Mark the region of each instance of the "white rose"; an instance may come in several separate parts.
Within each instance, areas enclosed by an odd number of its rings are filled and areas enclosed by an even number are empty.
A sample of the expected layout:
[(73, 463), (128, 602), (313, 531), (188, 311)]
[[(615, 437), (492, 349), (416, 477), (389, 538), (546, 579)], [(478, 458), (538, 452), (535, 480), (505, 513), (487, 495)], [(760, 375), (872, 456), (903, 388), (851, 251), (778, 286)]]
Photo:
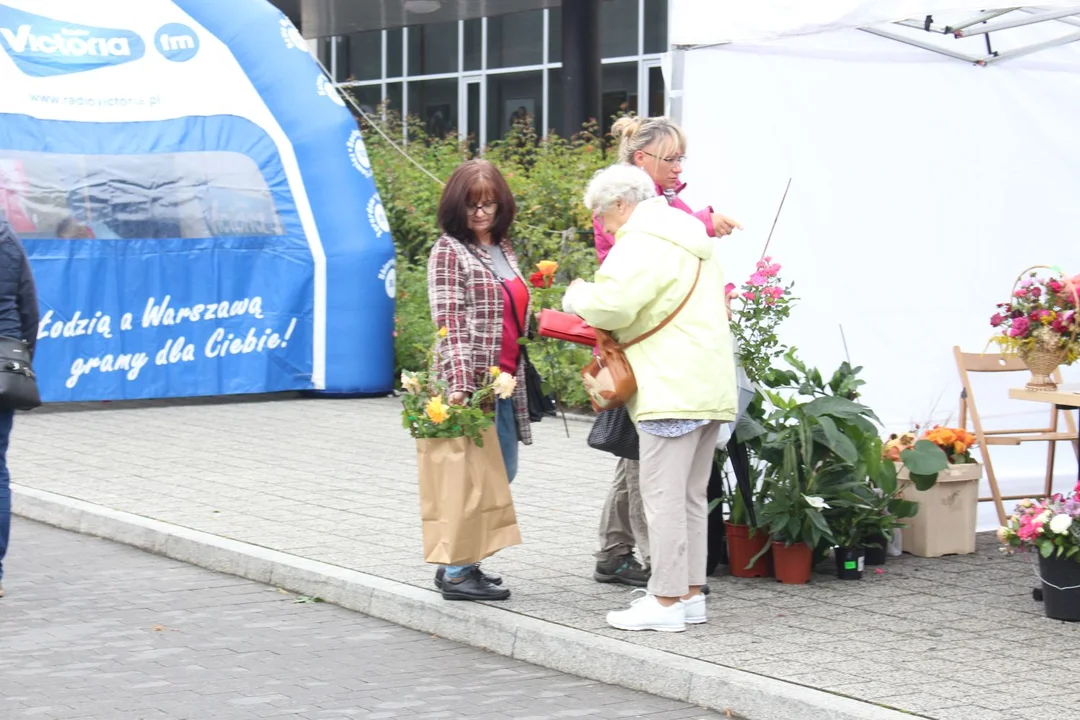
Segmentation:
[(493, 382), (493, 388), (497, 396), (501, 399), (507, 399), (511, 398), (516, 387), (516, 379), (511, 373), (500, 373)]
[(1058, 514), (1052, 518), (1049, 525), (1052, 532), (1056, 534), (1063, 534), (1068, 531), (1072, 523), (1072, 518), (1066, 514)]

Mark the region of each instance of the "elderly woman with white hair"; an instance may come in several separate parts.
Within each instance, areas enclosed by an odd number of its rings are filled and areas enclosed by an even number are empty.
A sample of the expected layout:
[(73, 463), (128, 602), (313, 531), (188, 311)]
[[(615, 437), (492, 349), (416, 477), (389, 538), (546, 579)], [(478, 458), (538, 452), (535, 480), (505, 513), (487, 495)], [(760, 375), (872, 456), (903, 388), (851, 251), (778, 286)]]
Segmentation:
[(591, 326), (611, 332), (617, 343), (626, 344), (668, 321), (658, 332), (624, 349), (637, 381), (637, 391), (626, 407), (640, 432), (640, 489), (648, 527), (652, 571), (646, 596), (635, 600), (628, 610), (609, 613), (607, 622), (617, 629), (680, 632), (689, 624), (706, 623), (706, 598), (700, 591), (706, 580), (707, 530), (707, 487), (720, 426), (735, 419), (737, 394), (734, 356), (726, 311), (724, 274), (712, 240), (699, 220), (671, 206), (656, 194), (654, 182), (639, 168), (618, 164), (597, 172), (587, 187), (584, 202), (615, 238), (615, 244), (592, 282), (575, 280), (564, 295), (564, 308), (581, 316)]

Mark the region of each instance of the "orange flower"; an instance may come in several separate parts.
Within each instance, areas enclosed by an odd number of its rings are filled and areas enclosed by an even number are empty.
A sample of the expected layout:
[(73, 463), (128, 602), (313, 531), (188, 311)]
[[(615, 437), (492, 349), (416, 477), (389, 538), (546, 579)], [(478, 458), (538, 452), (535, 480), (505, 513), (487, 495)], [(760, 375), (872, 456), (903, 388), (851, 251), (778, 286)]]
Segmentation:
[(545, 277), (553, 276), (559, 267), (558, 262), (546, 260), (537, 263), (537, 268), (541, 275)]

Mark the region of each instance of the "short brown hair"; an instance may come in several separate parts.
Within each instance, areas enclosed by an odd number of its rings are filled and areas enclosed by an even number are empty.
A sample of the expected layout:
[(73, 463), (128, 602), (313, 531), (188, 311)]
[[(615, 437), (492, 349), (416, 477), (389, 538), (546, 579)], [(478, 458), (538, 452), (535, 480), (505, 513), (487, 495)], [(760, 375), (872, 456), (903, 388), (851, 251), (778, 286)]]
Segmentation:
[(453, 172), (444, 189), (439, 204), (437, 215), (439, 225), (445, 233), (460, 240), (476, 242), (476, 238), (469, 227), (469, 204), (475, 205), (485, 200), (495, 201), (498, 205), (491, 229), (493, 240), (497, 242), (504, 240), (516, 214), (516, 204), (505, 178), (493, 164), (485, 160), (475, 159), (463, 163)]

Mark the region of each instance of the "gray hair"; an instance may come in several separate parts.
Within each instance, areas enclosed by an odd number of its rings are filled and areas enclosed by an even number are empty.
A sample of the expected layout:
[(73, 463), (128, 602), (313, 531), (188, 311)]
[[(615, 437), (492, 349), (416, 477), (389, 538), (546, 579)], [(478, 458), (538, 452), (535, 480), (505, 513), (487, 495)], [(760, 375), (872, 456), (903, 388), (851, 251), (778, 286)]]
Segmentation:
[(623, 116), (612, 125), (611, 135), (619, 142), (618, 157), (619, 163), (632, 164), (635, 153), (657, 143), (665, 144), (661, 152), (665, 154), (686, 152), (687, 141), (685, 135), (679, 126), (669, 118), (663, 116), (646, 118), (639, 116)]
[(595, 214), (600, 213), (608, 209), (619, 200), (635, 205), (656, 195), (655, 184), (648, 174), (640, 168), (631, 165), (617, 164), (600, 170), (591, 178), (584, 195), (584, 203), (589, 210)]

